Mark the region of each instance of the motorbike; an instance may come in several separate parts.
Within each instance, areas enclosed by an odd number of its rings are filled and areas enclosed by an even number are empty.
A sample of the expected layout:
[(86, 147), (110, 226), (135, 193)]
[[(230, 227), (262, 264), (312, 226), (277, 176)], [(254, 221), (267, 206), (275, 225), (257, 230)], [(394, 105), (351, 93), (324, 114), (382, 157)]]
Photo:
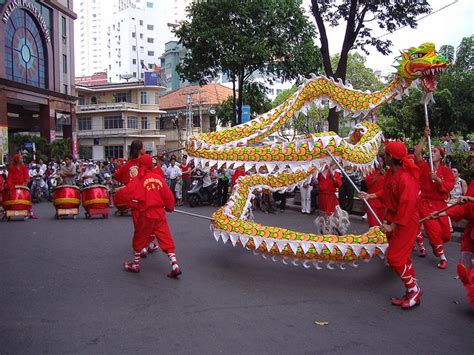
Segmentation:
[[(213, 182), (210, 186), (206, 187), (206, 189), (203, 186), (203, 181), (204, 175), (193, 175), (192, 178), (193, 180), (189, 189), (187, 192), (187, 198), (189, 202), (190, 207), (195, 207), (201, 205), (211, 205), (215, 201), (217, 189), (217, 181)], [(205, 190), (207, 189), (209, 193)]]

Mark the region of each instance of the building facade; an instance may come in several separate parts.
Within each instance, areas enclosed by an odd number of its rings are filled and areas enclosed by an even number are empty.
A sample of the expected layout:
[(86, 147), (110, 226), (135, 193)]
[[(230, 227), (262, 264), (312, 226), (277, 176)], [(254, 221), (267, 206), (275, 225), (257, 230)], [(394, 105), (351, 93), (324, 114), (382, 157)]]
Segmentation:
[(77, 108), (79, 148), (80, 157), (86, 159), (103, 160), (108, 157), (127, 158), (131, 142), (136, 139), (142, 140), (148, 153), (155, 155), (165, 149), (165, 135), (160, 133), (160, 115), (167, 113), (160, 109), (160, 93), (166, 89), (162, 86), (148, 85), (141, 82), (135, 82), (88, 86), (77, 85), (77, 90), (79, 101)]
[(54, 141), (59, 136), (71, 139), (73, 153), (77, 152), (75, 100), (74, 67), (74, 34), (73, 21), (77, 18), (72, 9), (72, 1), (62, 0), (58, 1), (46, 0), (0, 0), (0, 141), (0, 157), (2, 161), (12, 148), (8, 144), (13, 134), (23, 132), (39, 134), (49, 141)]
[(202, 86), (189, 86), (161, 96), (160, 107), (167, 112), (160, 116), (160, 132), (166, 136), (166, 147), (167, 151), (182, 148), (184, 143), (189, 136), (197, 133), (215, 131), (220, 129), (219, 122), (215, 108), (230, 96), (232, 96), (232, 90), (219, 84), (212, 83)]
[(187, 51), (182, 45), (176, 41), (170, 41), (165, 44), (165, 50), (163, 54), (160, 59), (160, 65), (163, 72), (163, 83), (166, 87), (168, 92), (174, 91), (179, 89), (186, 85), (184, 81), (182, 81), (179, 75), (176, 70), (177, 66), (185, 56)]

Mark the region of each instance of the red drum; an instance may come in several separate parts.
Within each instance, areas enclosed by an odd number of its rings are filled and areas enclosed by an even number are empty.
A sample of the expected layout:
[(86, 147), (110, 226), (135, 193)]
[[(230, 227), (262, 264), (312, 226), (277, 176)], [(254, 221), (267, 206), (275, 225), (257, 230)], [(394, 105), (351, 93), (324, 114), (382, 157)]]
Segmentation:
[(101, 185), (92, 185), (87, 187), (83, 188), (82, 193), (82, 204), (86, 210), (95, 209), (108, 209), (109, 203), (108, 190), (105, 186)]
[(5, 190), (3, 193), (3, 206), (5, 211), (30, 211), (32, 207), (32, 203), (31, 198), (30, 191), (28, 187), (18, 185), (11, 189)]
[(116, 192), (120, 190), (123, 186), (115, 189), (113, 195), (113, 201), (114, 205), (119, 213), (123, 213), (127, 212), (130, 208), (128, 201), (118, 198), (117, 197)]
[(56, 209), (72, 209), (80, 207), (80, 190), (77, 186), (71, 185), (60, 185), (55, 188), (53, 192), (53, 203)]

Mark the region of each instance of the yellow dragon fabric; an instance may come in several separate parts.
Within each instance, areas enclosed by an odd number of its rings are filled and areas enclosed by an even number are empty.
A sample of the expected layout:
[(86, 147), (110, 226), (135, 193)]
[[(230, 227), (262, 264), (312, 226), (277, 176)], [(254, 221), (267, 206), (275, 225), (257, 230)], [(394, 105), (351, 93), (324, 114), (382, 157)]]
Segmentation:
[(328, 150), (346, 168), (360, 171), (364, 176), (375, 166), (377, 154), (382, 143), (383, 135), (378, 125), (368, 121), (357, 123), (348, 137), (343, 138), (332, 132), (314, 133), (287, 143), (265, 143), (267, 138), (298, 114), (306, 112), (313, 105), (327, 102), (332, 107), (357, 117), (365, 117), (379, 106), (408, 93), (408, 89), (421, 83), (421, 88), (427, 95), (436, 89), (435, 75), (445, 70), (447, 63), (443, 56), (436, 54), (434, 43), (425, 43), (417, 47), (403, 51), (399, 60), (396, 74), (385, 88), (374, 93), (361, 91), (323, 76), (314, 76), (299, 87), (296, 93), (276, 108), (246, 123), (219, 131), (194, 135), (186, 144), (188, 159), (194, 161), (195, 165), (234, 168), (242, 167), (254, 173), (239, 178), (227, 203), (213, 214), (212, 230), (216, 240), (231, 241), (232, 245), (238, 245), (271, 257), (282, 256), (285, 263), (289, 258), (295, 265), (299, 259), (306, 268), (312, 264), (319, 269), (319, 261), (338, 262), (352, 262), (383, 254), (388, 246), (386, 237), (379, 227), (375, 227), (360, 235), (347, 234), (342, 236), (301, 233), (283, 228), (261, 225), (252, 221), (251, 202), (256, 192), (263, 190), (272, 191), (290, 191), (306, 182), (332, 162)]

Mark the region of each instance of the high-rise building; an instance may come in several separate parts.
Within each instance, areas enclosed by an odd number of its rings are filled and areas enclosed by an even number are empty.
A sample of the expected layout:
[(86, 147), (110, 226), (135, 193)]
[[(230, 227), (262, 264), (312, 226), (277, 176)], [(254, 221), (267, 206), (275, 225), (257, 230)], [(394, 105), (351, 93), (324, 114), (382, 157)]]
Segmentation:
[(106, 44), (106, 21), (104, 21), (105, 6), (105, 1), (93, 0), (82, 0), (74, 2), (75, 10), (78, 15), (78, 18), (75, 23), (75, 37), (76, 59), (76, 76), (86, 76), (105, 71), (106, 67), (104, 48)]

